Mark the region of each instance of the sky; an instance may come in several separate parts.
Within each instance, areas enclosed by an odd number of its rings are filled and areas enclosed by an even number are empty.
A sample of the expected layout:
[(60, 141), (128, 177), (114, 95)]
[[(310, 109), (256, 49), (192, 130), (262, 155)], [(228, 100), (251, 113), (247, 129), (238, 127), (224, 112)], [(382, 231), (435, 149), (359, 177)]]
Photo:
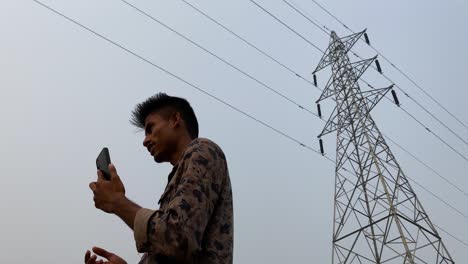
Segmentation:
[[(131, 264), (139, 261), (131, 231), (118, 217), (96, 210), (88, 184), (96, 179), (95, 159), (102, 147), (107, 146), (130, 199), (144, 207), (157, 209), (157, 200), (165, 187), (171, 167), (167, 164), (156, 164), (142, 145), (143, 134), (129, 124), (130, 114), (136, 104), (159, 91), (188, 99), (198, 116), (201, 136), (212, 139), (222, 147), (227, 157), (233, 188), (235, 224), (234, 263), (331, 263), (334, 180), (334, 164), (183, 82), (79, 27), (31, 0), (1, 0), (0, 17), (0, 119), (2, 123), (0, 142), (0, 175), (2, 182), (0, 196), (1, 221), (0, 228), (0, 263), (22, 263), (34, 259), (36, 263), (81, 262), (86, 250), (98, 245), (121, 256)], [(323, 128), (323, 122), (138, 12), (121, 1), (60, 1), (44, 0), (43, 2), (124, 47), (305, 144), (318, 150), (317, 136)], [(372, 45), (399, 67), (464, 123), (468, 125), (468, 94), (465, 81), (468, 39), (468, 3), (463, 1), (374, 1), (366, 0), (344, 1), (319, 1), (355, 32), (367, 28)], [(309, 84), (247, 45), (195, 11), (182, 1), (128, 1), (295, 102), (313, 111), (320, 93)], [(322, 55), (317, 50), (248, 1), (187, 1), (309, 80)], [(383, 100), (372, 113), (379, 129), (461, 189), (468, 193), (467, 162), (388, 100)], [(459, 211), (458, 213), (419, 186), (412, 185), (433, 223), (468, 243), (468, 205), (466, 196), (390, 142), (390, 147), (408, 177), (418, 182)], [(256, 0), (264, 7), (323, 50), (328, 46), (329, 38), (280, 0)], [(468, 142), (468, 130), (446, 113), (384, 60), (380, 59), (385, 74)], [(401, 92), (397, 91), (403, 107), (464, 156), (468, 156), (468, 145), (452, 134)], [(342, 37), (350, 33), (309, 0), (289, 0)], [(439, 232), (453, 259), (459, 263), (468, 258), (468, 247), (444, 232)], [(392, 83), (370, 69), (363, 77), (376, 87), (386, 87)], [(372, 57), (377, 53), (360, 41), (353, 50), (366, 58)], [(323, 138), (327, 155), (334, 158), (335, 136), (331, 134)], [(330, 73), (330, 68), (318, 74), (319, 86), (324, 87)], [(330, 101), (322, 106), (325, 117), (331, 113), (334, 102)]]

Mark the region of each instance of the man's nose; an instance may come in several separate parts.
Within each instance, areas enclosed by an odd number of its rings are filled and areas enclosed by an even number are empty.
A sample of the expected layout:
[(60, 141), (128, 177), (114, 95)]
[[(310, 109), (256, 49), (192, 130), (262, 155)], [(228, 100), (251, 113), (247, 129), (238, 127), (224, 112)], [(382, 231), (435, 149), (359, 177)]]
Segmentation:
[(143, 143), (144, 147), (148, 147), (147, 146), (149, 143), (150, 142), (148, 137), (146, 136), (144, 139)]

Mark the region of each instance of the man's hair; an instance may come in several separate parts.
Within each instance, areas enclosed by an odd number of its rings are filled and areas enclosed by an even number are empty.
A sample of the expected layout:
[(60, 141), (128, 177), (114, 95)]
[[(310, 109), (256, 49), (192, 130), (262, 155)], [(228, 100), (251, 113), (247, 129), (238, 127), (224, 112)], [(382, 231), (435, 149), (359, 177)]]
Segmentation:
[(186, 125), (187, 131), (191, 137), (193, 139), (198, 137), (199, 128), (198, 127), (198, 122), (195, 114), (193, 110), (188, 101), (182, 98), (170, 96), (164, 93), (159, 93), (150, 97), (143, 102), (136, 105), (135, 109), (132, 112), (132, 117), (130, 121), (131, 124), (139, 128), (144, 129), (145, 127), (145, 120), (148, 115), (155, 112), (162, 115), (166, 119), (170, 117), (174, 112), (179, 112)]

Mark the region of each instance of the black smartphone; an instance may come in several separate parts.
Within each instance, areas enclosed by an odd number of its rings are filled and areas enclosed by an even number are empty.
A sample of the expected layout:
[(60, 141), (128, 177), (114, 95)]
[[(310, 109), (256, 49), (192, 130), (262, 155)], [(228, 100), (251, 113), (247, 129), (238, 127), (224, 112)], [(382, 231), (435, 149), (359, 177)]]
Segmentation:
[(96, 165), (98, 170), (102, 171), (103, 175), (106, 180), (110, 180), (110, 173), (108, 167), (111, 162), (108, 148), (104, 147), (98, 156), (96, 160)]

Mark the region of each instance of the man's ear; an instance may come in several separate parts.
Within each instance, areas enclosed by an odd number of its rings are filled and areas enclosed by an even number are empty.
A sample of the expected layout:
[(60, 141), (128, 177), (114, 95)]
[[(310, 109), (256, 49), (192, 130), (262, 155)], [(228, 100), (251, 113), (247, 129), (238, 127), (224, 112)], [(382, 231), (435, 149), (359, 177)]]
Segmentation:
[(176, 128), (180, 126), (182, 122), (182, 118), (180, 113), (178, 112), (174, 112), (171, 117), (172, 124), (173, 128)]

